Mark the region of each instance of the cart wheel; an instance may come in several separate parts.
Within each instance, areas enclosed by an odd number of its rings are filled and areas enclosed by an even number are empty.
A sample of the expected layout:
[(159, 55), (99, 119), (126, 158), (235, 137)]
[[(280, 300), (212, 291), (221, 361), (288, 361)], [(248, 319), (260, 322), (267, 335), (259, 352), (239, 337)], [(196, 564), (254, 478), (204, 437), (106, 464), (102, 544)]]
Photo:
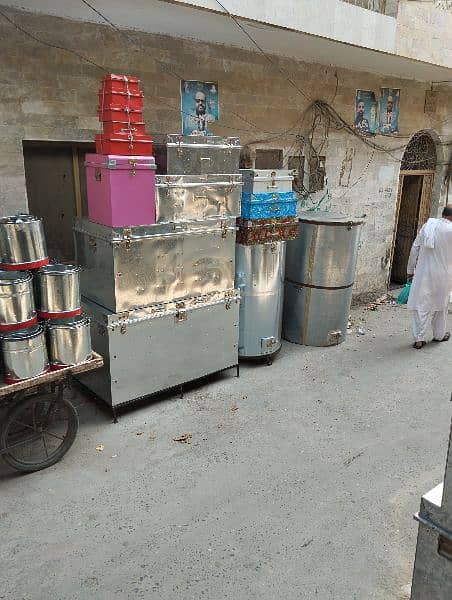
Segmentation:
[(38, 471), (54, 464), (62, 458), (74, 442), (78, 428), (78, 417), (75, 409), (71, 402), (61, 397), (31, 396), (15, 405), (7, 414), (0, 435), (0, 448), (8, 449), (7, 453), (3, 454), (3, 458), (9, 465), (18, 470), (26, 472)]

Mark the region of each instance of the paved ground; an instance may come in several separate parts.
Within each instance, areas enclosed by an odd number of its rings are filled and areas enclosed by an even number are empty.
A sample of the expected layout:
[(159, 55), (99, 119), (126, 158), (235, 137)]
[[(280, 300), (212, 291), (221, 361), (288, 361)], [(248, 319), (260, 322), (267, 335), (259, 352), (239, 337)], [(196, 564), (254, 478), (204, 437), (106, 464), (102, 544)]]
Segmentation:
[[(422, 495), (442, 478), (451, 416), (450, 344), (429, 345), (420, 352), (409, 348), (408, 313), (401, 307), (385, 306), (374, 312), (355, 309), (352, 318), (367, 330), (362, 337), (353, 332), (343, 346), (318, 350), (287, 344), (272, 367), (243, 366), (240, 380), (226, 375), (191, 390), (182, 401), (175, 396), (128, 411), (115, 426), (101, 408), (81, 399), (81, 428), (74, 447), (59, 465), (34, 475), (18, 476), (4, 468), (0, 473), (1, 600), (101, 600), (114, 598), (235, 600), (318, 599), (349, 600), (407, 598), (415, 549), (416, 525), (412, 518)], [(174, 443), (174, 436), (191, 432), (192, 444)], [(94, 449), (99, 442), (105, 446), (101, 453)]]

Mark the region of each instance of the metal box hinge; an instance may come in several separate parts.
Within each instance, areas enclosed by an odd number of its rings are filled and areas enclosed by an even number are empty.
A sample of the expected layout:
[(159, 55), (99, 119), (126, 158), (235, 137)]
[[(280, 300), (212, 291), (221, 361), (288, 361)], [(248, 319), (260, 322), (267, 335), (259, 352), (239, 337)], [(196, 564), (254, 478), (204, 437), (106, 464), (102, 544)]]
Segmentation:
[(185, 302), (176, 302), (176, 306), (175, 321), (177, 323), (183, 322), (187, 320), (187, 312)]
[(221, 221), (221, 234), (223, 239), (227, 238), (228, 230), (227, 222), (225, 221)]
[(135, 176), (136, 174), (136, 167), (138, 160), (134, 158), (129, 158), (129, 160), (128, 161), (131, 166), (131, 173), (130, 171), (131, 176)]

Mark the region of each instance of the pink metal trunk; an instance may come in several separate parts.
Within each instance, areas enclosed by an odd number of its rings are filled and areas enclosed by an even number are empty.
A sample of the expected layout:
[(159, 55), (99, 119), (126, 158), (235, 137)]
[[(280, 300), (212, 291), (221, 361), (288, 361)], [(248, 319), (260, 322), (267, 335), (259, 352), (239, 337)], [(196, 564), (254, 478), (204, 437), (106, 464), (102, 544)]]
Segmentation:
[(88, 214), (90, 220), (100, 224), (112, 227), (125, 227), (154, 224), (156, 216), (155, 201), (155, 159), (150, 156), (135, 156), (86, 154), (85, 161), (87, 186)]

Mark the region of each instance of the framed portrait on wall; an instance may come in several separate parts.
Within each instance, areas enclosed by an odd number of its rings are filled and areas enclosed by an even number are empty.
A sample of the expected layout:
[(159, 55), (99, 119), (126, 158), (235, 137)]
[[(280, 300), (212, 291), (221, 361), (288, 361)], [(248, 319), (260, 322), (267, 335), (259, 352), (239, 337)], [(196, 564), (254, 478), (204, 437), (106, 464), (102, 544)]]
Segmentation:
[(354, 127), (362, 133), (369, 134), (375, 134), (377, 131), (377, 103), (375, 93), (369, 90), (356, 90), (355, 101), (355, 108)]
[(379, 130), (381, 134), (398, 133), (399, 129), (400, 93), (400, 89), (388, 88), (381, 88), (381, 95), (379, 111)]
[(181, 80), (180, 92), (181, 96), (182, 132), (185, 135), (210, 135), (209, 126), (219, 119), (218, 82), (204, 82), (192, 80)]

